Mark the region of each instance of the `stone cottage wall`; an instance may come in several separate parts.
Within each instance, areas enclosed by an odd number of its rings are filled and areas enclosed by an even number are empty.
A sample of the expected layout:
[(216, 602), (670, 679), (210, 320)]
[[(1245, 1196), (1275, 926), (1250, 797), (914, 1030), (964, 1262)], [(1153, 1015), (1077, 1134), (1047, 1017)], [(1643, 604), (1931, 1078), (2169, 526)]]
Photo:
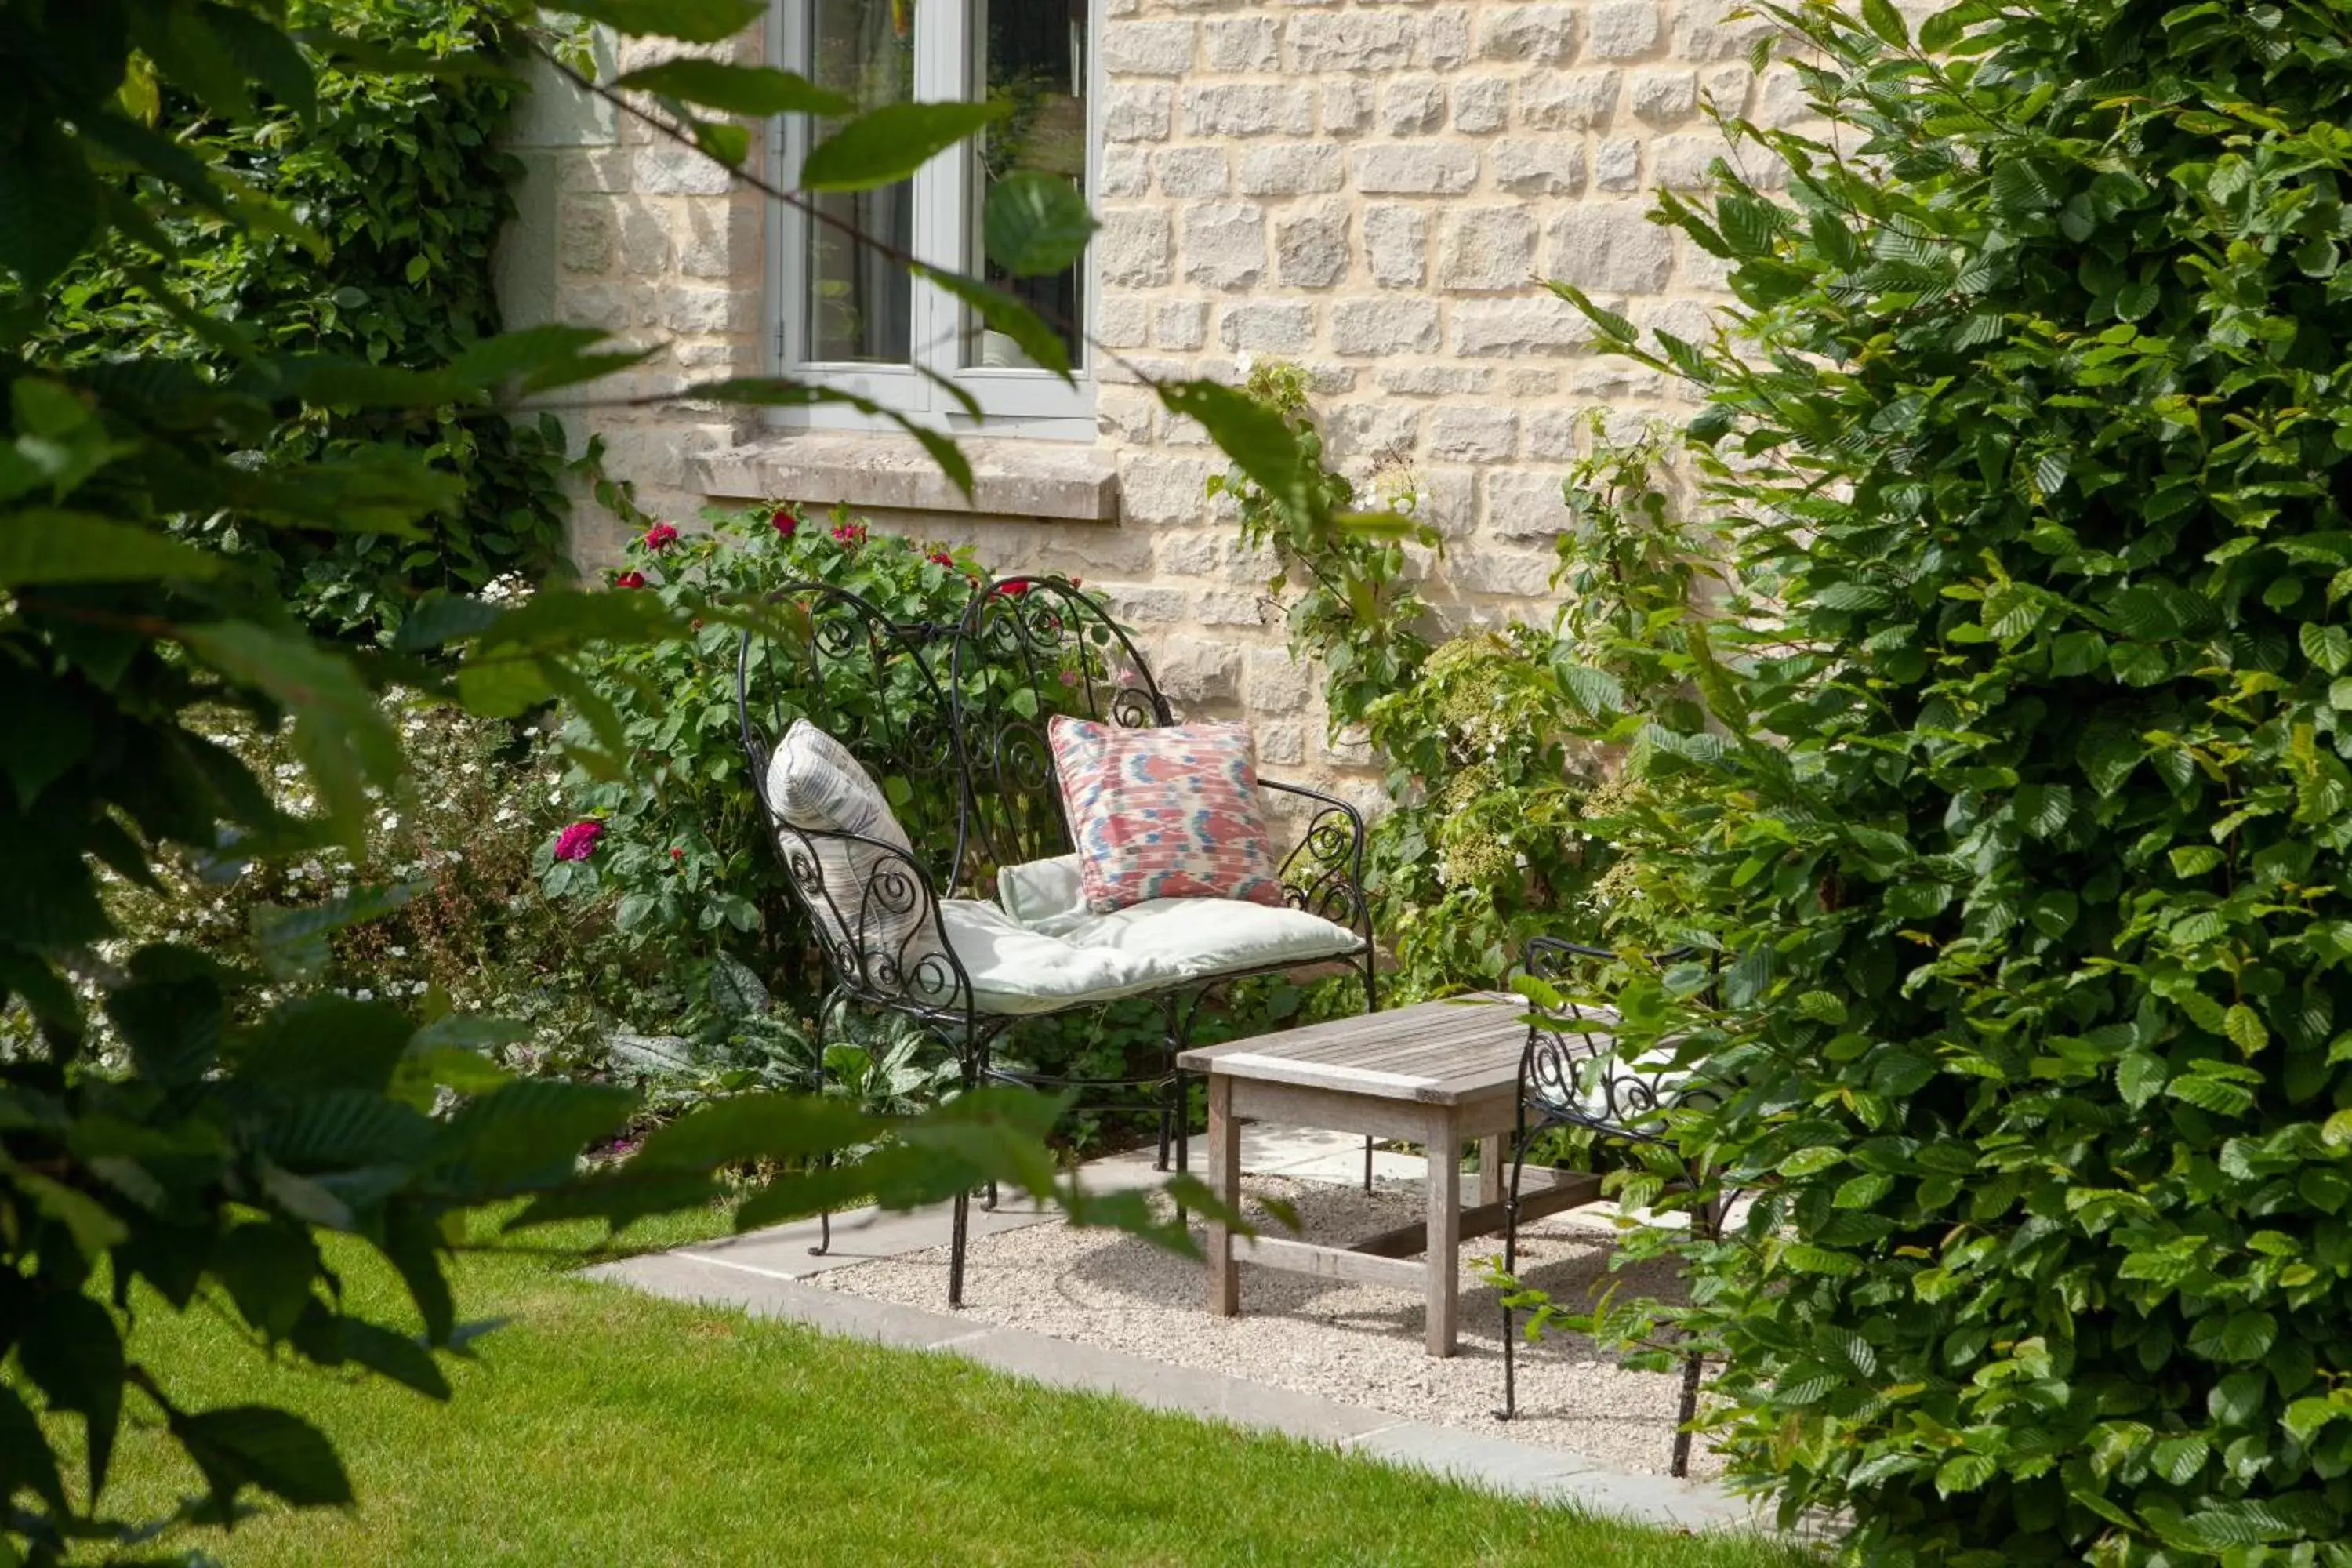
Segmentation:
[[(1113, 595), (1190, 712), (1245, 714), (1272, 766), (1345, 777), (1354, 758), (1328, 745), (1313, 674), (1288, 657), (1265, 578), (1202, 486), (1223, 464), (1195, 426), (1163, 415), (1139, 376), (1235, 375), (1253, 355), (1296, 361), (1310, 371), (1333, 450), (1354, 473), (1401, 465), (1447, 545), (1428, 569), (1428, 595), (1456, 617), (1548, 616), (1553, 540), (1569, 520), (1560, 488), (1596, 407), (1622, 433), (1676, 411), (1658, 377), (1593, 353), (1582, 320), (1537, 280), (1568, 279), (1642, 323), (1700, 336), (1723, 289), (1721, 264), (1643, 216), (1657, 188), (1697, 189), (1724, 148), (1702, 107), (1785, 125), (1803, 110), (1786, 67), (1755, 80), (1746, 60), (1763, 23), (1732, 18), (1738, 0), (1477, 0), (1465, 4), (1291, 0), (1110, 0), (1099, 47), (1110, 80), (1100, 117), (1097, 332), (1107, 350), (1093, 448), (983, 441), (982, 516), (911, 480), (869, 511), (883, 523), (979, 544), (1000, 568), (1071, 570)], [(759, 365), (765, 301), (760, 199), (622, 119), (561, 110), (561, 94), (547, 94), (523, 135), (531, 186), (509, 258), (509, 301), (521, 320), (577, 320), (668, 343), (622, 391), (636, 396)], [(590, 417), (607, 433), (613, 471), (635, 479), (647, 500), (688, 516), (702, 501), (782, 494), (826, 502), (832, 477), (863, 467), (880, 438), (829, 437), (813, 445), (727, 415), (606, 408)], [(615, 541), (590, 521), (579, 531), (584, 559), (608, 558)], [(1748, 150), (1745, 173), (1769, 189), (1775, 172)]]

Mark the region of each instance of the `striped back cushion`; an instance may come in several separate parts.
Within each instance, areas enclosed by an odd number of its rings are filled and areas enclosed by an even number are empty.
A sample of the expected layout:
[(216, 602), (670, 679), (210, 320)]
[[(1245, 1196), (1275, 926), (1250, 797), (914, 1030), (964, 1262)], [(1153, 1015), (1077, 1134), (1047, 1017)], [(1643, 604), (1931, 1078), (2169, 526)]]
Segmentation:
[(793, 830), (856, 834), (908, 851), (912, 847), (881, 789), (862, 763), (838, 742), (803, 719), (793, 722), (771, 761), (767, 777), (768, 805), (775, 816), (779, 843), (824, 937), (856, 980), (869, 989), (892, 994), (910, 986), (924, 961), (942, 952), (931, 917), (931, 905), (905, 862), (871, 845), (840, 838), (809, 837)]
[(1048, 726), (1057, 775), (1089, 910), (1101, 914), (1159, 897), (1232, 898), (1278, 907), (1285, 900), (1258, 804), (1253, 740), (1244, 725), (1223, 721), (1139, 730), (1056, 715)]

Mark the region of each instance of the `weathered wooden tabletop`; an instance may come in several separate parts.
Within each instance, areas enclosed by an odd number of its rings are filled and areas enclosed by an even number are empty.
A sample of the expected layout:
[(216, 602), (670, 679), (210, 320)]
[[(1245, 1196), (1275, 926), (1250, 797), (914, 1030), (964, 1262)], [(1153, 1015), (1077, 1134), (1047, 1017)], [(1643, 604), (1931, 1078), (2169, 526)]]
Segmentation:
[(1333, 1089), (1433, 1105), (1453, 1105), (1512, 1089), (1527, 1038), (1526, 999), (1504, 992), (1482, 994), (1340, 1019), (1255, 1038), (1187, 1050), (1177, 1061), (1188, 1072)]

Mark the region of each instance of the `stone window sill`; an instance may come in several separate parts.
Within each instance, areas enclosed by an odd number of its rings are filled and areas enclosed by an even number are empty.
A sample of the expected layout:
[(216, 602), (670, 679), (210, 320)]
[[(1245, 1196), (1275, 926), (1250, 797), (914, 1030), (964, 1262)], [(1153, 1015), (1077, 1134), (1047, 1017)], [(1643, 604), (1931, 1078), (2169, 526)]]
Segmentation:
[(1108, 456), (1087, 446), (1034, 441), (965, 439), (957, 443), (974, 468), (974, 493), (970, 502), (915, 441), (898, 435), (812, 432), (709, 452), (693, 463), (695, 487), (709, 496), (734, 500), (779, 499), (821, 507), (841, 502), (856, 509), (946, 512), (1056, 521), (1116, 523), (1119, 513), (1117, 469)]

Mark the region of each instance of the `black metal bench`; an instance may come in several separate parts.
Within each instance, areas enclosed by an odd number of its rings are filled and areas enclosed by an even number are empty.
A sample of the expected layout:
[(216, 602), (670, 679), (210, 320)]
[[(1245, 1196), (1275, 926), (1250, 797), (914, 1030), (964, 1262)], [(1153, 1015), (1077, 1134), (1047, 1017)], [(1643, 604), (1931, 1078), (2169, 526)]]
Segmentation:
[[(978, 584), (954, 622), (899, 623), (852, 591), (822, 582), (791, 585), (772, 597), (782, 632), (745, 633), (739, 648), (736, 697), (744, 748), (796, 901), (817, 934), (831, 984), (818, 1010), (820, 1032), (836, 1005), (855, 1005), (903, 1016), (943, 1043), (967, 1088), (989, 1082), (1148, 1091), (1160, 1104), (1160, 1166), (1185, 1166), (1185, 1079), (1176, 1063), (1209, 993), (1234, 980), (1304, 968), (1296, 961), (1200, 973), (1118, 998), (1155, 1003), (1165, 1031), (1159, 1071), (1139, 1079), (1069, 1080), (1021, 1070), (1003, 1058), (1007, 1035), (1024, 1021), (1107, 1005), (1098, 1000), (1010, 1011), (975, 980), (958, 951), (958, 928), (992, 896), (999, 871), (1072, 853), (1045, 727), (1055, 713), (1139, 729), (1178, 721), (1139, 648), (1097, 602), (1058, 577), (1015, 576)], [(1287, 905), (1345, 928), (1353, 943), (1314, 963), (1343, 962), (1360, 975), (1368, 1011), (1378, 1004), (1373, 935), (1362, 879), (1364, 826), (1354, 807), (1320, 791), (1260, 778), (1270, 832), (1291, 832), (1278, 871)], [(846, 746), (886, 788), (911, 847), (785, 823), (769, 800), (770, 761), (789, 723), (803, 717)], [(824, 850), (853, 844), (872, 868), (858, 887), (827, 885)], [(970, 1198), (954, 1203), (948, 1300), (961, 1306)]]
[[(1674, 1150), (1660, 1113), (1712, 1094), (1711, 1088), (1672, 1071), (1643, 1070), (1621, 1061), (1615, 1048), (1613, 1014), (1586, 1005), (1557, 1012), (1538, 1009), (1528, 1029), (1517, 1078), (1518, 1113), (1506, 1191), (1504, 1273), (1516, 1274), (1522, 1182), (1529, 1144), (1540, 1131), (1569, 1127), (1591, 1132), (1602, 1141)], [(1579, 963), (1615, 961), (1616, 952), (1551, 937), (1532, 940), (1524, 959), (1527, 973), (1549, 983), (1562, 981)], [(1695, 1352), (1685, 1356), (1669, 1472), (1677, 1478), (1687, 1475), (1702, 1361)], [(1517, 1413), (1515, 1312), (1507, 1291), (1502, 1310), (1506, 1400), (1497, 1416), (1508, 1420)], [(1708, 1240), (1719, 1234), (1723, 1206), (1719, 1202), (1695, 1204), (1690, 1215), (1695, 1234)], [(1685, 1180), (1696, 1190), (1700, 1184), (1701, 1172), (1686, 1163)]]

